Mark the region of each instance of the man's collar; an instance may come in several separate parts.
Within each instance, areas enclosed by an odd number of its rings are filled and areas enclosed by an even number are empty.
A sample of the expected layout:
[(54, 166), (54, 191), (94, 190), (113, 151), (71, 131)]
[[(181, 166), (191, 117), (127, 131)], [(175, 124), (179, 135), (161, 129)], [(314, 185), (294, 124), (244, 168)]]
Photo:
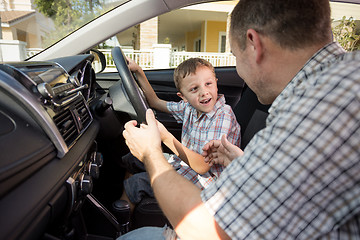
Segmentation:
[(303, 67), (287, 85), (284, 89), (274, 101), (269, 111), (277, 106), (283, 99), (292, 94), (294, 89), (316, 72), (322, 69), (328, 65), (336, 61), (339, 57), (344, 55), (345, 51), (337, 42), (332, 42), (322, 48), (318, 51), (307, 61)]

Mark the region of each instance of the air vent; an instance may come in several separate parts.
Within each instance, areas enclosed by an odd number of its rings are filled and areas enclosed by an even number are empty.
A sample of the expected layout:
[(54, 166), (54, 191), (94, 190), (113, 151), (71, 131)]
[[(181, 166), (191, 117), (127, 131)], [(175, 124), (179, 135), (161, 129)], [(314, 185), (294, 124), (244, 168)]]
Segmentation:
[(65, 142), (69, 148), (74, 144), (76, 140), (85, 130), (90, 124), (92, 120), (90, 113), (84, 102), (83, 97), (78, 98), (73, 102), (65, 109), (56, 114), (53, 119), (57, 127)]
[(82, 99), (79, 99), (75, 104), (75, 109), (79, 117), (78, 120), (79, 118), (78, 124), (79, 122), (79, 128), (81, 131), (87, 128), (88, 126), (91, 122), (91, 116), (87, 108)]

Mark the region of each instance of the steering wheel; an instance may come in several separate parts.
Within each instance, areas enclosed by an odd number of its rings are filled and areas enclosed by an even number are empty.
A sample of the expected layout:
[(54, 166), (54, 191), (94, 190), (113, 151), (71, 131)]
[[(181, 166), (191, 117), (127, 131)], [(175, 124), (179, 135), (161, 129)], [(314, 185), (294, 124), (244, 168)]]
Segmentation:
[[(142, 93), (140, 88), (136, 82), (133, 75), (128, 67), (127, 61), (123, 52), (119, 47), (114, 47), (111, 52), (112, 54), (113, 60), (115, 64), (121, 79), (120, 87), (116, 87), (118, 89), (123, 87), (124, 91), (125, 89), (125, 93), (130, 101), (136, 113), (136, 119), (138, 123), (146, 123), (146, 111), (149, 107), (145, 97)], [(113, 99), (114, 103), (118, 100), (117, 99)], [(121, 85), (122, 82), (122, 86)]]

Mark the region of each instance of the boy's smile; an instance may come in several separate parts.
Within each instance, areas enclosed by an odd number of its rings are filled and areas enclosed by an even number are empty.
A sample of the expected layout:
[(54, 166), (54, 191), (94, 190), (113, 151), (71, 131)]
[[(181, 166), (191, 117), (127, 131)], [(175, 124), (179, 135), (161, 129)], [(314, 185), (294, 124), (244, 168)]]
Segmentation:
[(202, 113), (207, 113), (213, 110), (215, 103), (216, 103), (218, 94), (217, 93), (218, 89), (217, 88), (217, 80), (213, 72), (209, 68), (204, 66), (199, 66), (196, 70), (195, 74), (190, 74), (183, 78), (181, 85), (180, 92), (178, 92), (178, 96), (180, 96), (185, 102), (189, 102), (198, 112), (198, 117)]

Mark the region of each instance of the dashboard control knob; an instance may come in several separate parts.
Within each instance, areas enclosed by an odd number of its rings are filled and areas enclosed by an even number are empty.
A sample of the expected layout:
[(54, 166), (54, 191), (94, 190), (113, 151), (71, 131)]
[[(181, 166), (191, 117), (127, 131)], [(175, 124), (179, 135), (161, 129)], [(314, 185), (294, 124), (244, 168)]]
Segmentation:
[(97, 164), (100, 168), (102, 166), (103, 162), (103, 155), (99, 152), (94, 152), (92, 155), (92, 162)]
[(89, 166), (89, 173), (92, 178), (97, 179), (99, 178), (100, 173), (99, 166), (95, 163), (91, 163)]
[(37, 89), (42, 96), (46, 99), (50, 100), (51, 99), (55, 96), (55, 94), (51, 86), (47, 83), (41, 83), (37, 85)]
[(98, 115), (100, 115), (104, 114), (104, 113), (113, 103), (112, 99), (110, 97), (106, 97), (106, 98), (102, 100), (96, 105), (95, 110)]
[(85, 175), (83, 174), (80, 181), (80, 188), (82, 195), (86, 195), (91, 193), (93, 188), (93, 184), (91, 176), (87, 175)]

